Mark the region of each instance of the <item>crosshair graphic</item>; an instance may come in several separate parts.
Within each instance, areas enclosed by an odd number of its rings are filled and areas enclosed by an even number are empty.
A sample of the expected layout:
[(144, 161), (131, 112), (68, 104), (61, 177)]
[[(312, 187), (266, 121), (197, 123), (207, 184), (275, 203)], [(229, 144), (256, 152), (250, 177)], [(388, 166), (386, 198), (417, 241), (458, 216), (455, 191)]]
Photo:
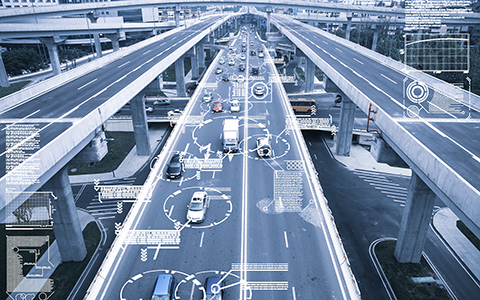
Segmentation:
[(408, 99), (414, 103), (419, 104), (426, 100), (429, 94), (429, 92), (428, 88), (425, 83), (417, 81), (413, 81), (407, 86), (406, 93)]

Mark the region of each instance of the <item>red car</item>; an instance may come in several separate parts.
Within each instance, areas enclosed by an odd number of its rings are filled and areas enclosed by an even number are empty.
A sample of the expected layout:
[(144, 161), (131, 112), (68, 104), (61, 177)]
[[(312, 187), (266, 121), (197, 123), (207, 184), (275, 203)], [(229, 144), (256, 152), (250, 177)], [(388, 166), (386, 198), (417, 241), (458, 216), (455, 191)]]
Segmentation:
[(212, 111), (215, 112), (222, 112), (223, 110), (223, 102), (220, 100), (216, 100), (213, 105)]

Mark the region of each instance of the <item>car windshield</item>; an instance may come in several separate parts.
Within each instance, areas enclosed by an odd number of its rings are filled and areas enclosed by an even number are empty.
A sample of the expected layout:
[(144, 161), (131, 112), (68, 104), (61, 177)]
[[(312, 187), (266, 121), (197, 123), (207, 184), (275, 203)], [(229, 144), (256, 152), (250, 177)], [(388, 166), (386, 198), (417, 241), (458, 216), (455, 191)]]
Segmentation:
[(190, 210), (195, 211), (201, 211), (203, 207), (202, 203), (200, 202), (192, 202), (189, 207)]

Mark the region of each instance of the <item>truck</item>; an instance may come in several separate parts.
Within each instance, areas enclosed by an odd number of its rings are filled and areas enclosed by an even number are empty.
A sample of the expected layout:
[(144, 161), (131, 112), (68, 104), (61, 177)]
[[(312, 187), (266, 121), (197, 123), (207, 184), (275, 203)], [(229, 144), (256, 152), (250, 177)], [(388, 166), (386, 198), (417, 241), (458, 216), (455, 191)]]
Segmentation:
[(239, 144), (238, 146), (239, 140), (239, 120), (235, 119), (225, 119), (223, 125), (223, 148), (224, 152), (237, 152), (238, 150)]

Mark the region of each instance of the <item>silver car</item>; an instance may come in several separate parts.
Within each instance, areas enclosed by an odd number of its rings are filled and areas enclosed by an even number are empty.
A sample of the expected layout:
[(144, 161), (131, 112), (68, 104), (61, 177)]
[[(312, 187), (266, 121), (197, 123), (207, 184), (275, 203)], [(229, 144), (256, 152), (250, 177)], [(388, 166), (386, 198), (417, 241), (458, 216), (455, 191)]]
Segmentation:
[(186, 219), (191, 223), (200, 223), (204, 221), (206, 215), (206, 211), (209, 205), (209, 198), (207, 192), (201, 191), (203, 192), (195, 192), (192, 197), (188, 206), (187, 214)]

